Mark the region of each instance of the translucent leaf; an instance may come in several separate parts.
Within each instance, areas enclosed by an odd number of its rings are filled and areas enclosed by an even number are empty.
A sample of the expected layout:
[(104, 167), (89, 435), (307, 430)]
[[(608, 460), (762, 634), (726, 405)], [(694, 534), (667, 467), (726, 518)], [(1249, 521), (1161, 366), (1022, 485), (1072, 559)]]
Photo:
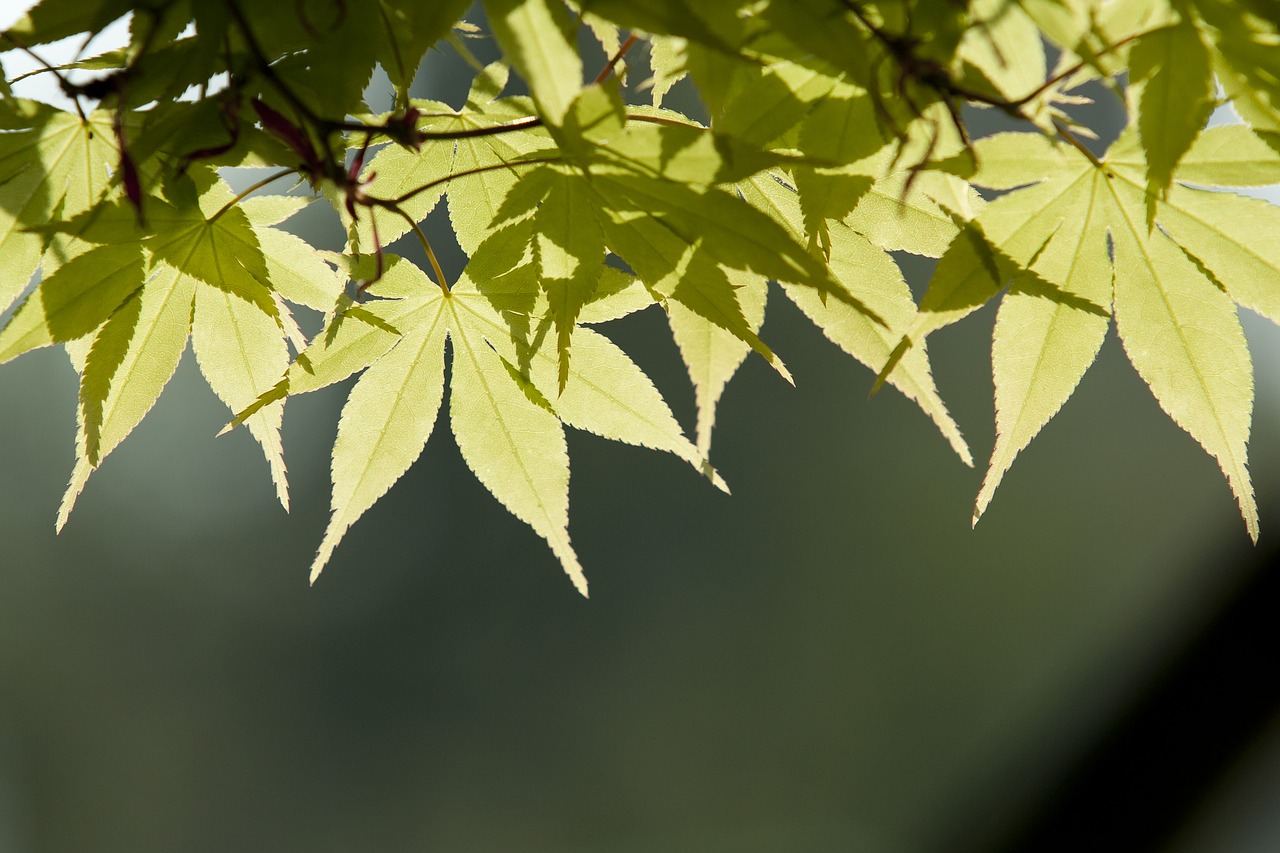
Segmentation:
[(343, 282), (310, 244), (291, 233), (270, 227), (254, 227), (255, 234), (265, 259), (268, 278), (274, 291), (291, 302), (325, 312), (332, 311), (343, 290)]
[(920, 173), (907, 192), (908, 173), (899, 171), (881, 178), (861, 196), (856, 207), (844, 220), (852, 228), (867, 237), (880, 248), (891, 251), (904, 251), (928, 257), (941, 257), (958, 230), (953, 219), (934, 199), (955, 192), (951, 182), (960, 184), (962, 192), (971, 192), (963, 182), (953, 176), (927, 172)]
[(92, 333), (131, 295), (143, 285), (143, 258), (138, 243), (96, 247), (67, 261), (41, 282), (16, 311), (0, 335), (0, 362), (7, 361), (23, 353), (41, 346), (73, 340)]
[(450, 336), (453, 343), (452, 382), (450, 397), (450, 421), (461, 455), (478, 479), (505, 507), (545, 539), (580, 593), (587, 596), (587, 582), (568, 536), (568, 458), (563, 429), (557, 416), (532, 401), (511, 378), (502, 360), (484, 340), (484, 329), (473, 326), (470, 313), (454, 309), (450, 313)]
[[(985, 510), (1001, 480), (1017, 456), (1068, 399), (1095, 358), (1109, 326), (1112, 274), (1108, 255), (1106, 202), (1099, 190), (1102, 175), (1095, 175), (1088, 193), (1074, 195), (1063, 222), (1033, 266), (1037, 277), (1015, 277), (1010, 291), (1004, 298), (995, 324), (992, 352), (996, 407), (996, 440), (989, 467), (975, 504), (973, 519), (975, 524)], [(1057, 293), (1037, 285), (1037, 280), (1058, 286)]]
[(404, 474), (421, 453), (434, 426), (442, 400), (444, 381), (444, 348), (446, 333), (442, 299), (435, 301), (432, 312), (423, 314), (414, 328), (387, 353), (366, 370), (352, 390), (344, 406), (333, 451), (332, 474), (333, 483), (332, 515), (311, 570), (313, 583), (345, 532)]
[(1060, 177), (999, 198), (983, 209), (976, 219), (965, 225), (939, 261), (920, 304), (920, 310), (881, 376), (894, 369), (898, 355), (936, 330), (961, 319), (996, 296), (1015, 272), (1028, 266), (1064, 220), (1075, 196), (1088, 188), (1091, 169), (1078, 165), (1075, 171), (1067, 171)]
[(548, 148), (551, 142), (544, 133), (513, 132), (504, 134), (457, 141), (452, 173), (459, 176), (448, 184), (447, 197), (450, 218), (458, 244), (470, 256), (488, 235), (504, 199), (525, 167), (511, 164), (523, 157)]
[(1232, 4), (1205, 1), (1195, 3), (1195, 11), (1209, 26), (1205, 33), (1215, 39), (1217, 50), (1214, 54), (1214, 70), (1226, 93), (1241, 116), (1255, 128), (1273, 133), (1280, 132), (1280, 62), (1276, 50), (1278, 33), (1274, 10), (1266, 7), (1258, 14), (1249, 14)]
[[(426, 142), (419, 152), (396, 145), (387, 146), (377, 153), (367, 165), (363, 175), (369, 182), (363, 189), (371, 198), (396, 199), (413, 192), (412, 196), (399, 203), (400, 209), (416, 223), (424, 220), (443, 196), (446, 188), (443, 182), (452, 172), (454, 142), (450, 140)], [(374, 225), (376, 221), (378, 241), (384, 248), (409, 231), (411, 227), (405, 218), (385, 209), (372, 207), (360, 210), (355, 224), (356, 244), (363, 253), (375, 251)], [(477, 123), (460, 117), (450, 117), (432, 124), (432, 130), (445, 131), (463, 130), (475, 127)], [(419, 192), (415, 190), (433, 183), (437, 184), (434, 188)]]
[[(687, 245), (698, 241), (703, 251), (717, 262), (731, 268), (749, 271), (777, 280), (807, 285), (861, 309), (859, 302), (831, 277), (825, 266), (811, 255), (777, 223), (736, 196), (717, 189), (697, 193), (677, 184), (620, 174), (596, 176), (594, 183), (600, 189), (608, 208), (619, 211), (643, 211)], [(621, 256), (631, 261), (624, 250)], [(612, 233), (618, 240), (616, 228)]]
[(361, 305), (353, 305), (344, 297), (345, 305), (330, 318), (326, 327), (294, 361), (277, 383), (241, 410), (222, 433), (244, 422), (263, 408), (287, 396), (311, 392), (343, 380), (368, 367), (389, 351), (407, 330), (414, 327), (439, 298), (441, 290), (420, 270), (403, 258), (389, 257), (386, 275), (371, 291), (380, 286), (385, 295), (399, 288), (398, 298), (384, 298)]
[(240, 201), (239, 206), (254, 226), (274, 226), (292, 217), (316, 200), (317, 196), (295, 195), (280, 195), (273, 194), (250, 196)]
[(196, 280), (163, 263), (145, 286), (124, 303), (98, 331), (81, 377), (77, 460), (59, 512), (57, 528), (62, 529), (92, 470), (130, 433), (152, 407), (176, 369), (189, 337)]
[[(282, 328), (273, 318), (223, 290), (202, 283), (196, 288), (192, 327), (192, 347), (201, 371), (213, 391), (235, 413), (246, 407), (274, 386), (290, 361)], [(249, 430), (260, 446), (269, 465), (280, 503), (287, 510), (289, 506), (288, 487), (280, 433), (283, 417), (283, 400), (263, 408), (246, 421)]]
[(661, 107), (665, 97), (678, 82), (686, 76), (683, 51), (684, 45), (683, 40), (675, 38), (656, 36), (651, 38), (650, 64), (653, 72), (651, 96), (653, 106)]
[[(1237, 302), (1276, 322), (1280, 322), (1280, 290), (1272, 284), (1280, 278), (1280, 210), (1273, 204), (1231, 193), (1213, 192), (1183, 187), (1175, 183), (1165, 198), (1156, 201), (1156, 219), (1181, 247), (1203, 265)], [(1107, 161), (1120, 179), (1114, 189), (1128, 205), (1146, 204), (1144, 163), (1131, 135), (1123, 135), (1108, 153)], [(1193, 173), (1205, 176), (1218, 173), (1218, 166), (1205, 162), (1188, 164)], [(1229, 158), (1223, 167), (1225, 179), (1237, 174), (1237, 168)], [(1205, 134), (1204, 141), (1211, 145), (1218, 134)], [(1238, 153), (1250, 151), (1242, 147)]]
[(979, 69), (1001, 95), (1008, 99), (1022, 98), (1043, 84), (1046, 76), (1045, 59), (1039, 28), (1019, 5), (1001, 0), (980, 0), (971, 4), (970, 9), (974, 22), (966, 31), (960, 45), (959, 56)]
[(63, 0), (40, 0), (6, 32), (15, 36), (20, 44), (34, 46), (55, 41), (84, 32), (97, 33), (114, 21), (133, 10), (135, 4), (126, 0), (85, 0), (79, 3), (69, 4)]
[(492, 28), (507, 57), (526, 80), (542, 115), (553, 124), (560, 124), (583, 83), (583, 66), (573, 36), (574, 28), (562, 0), (486, 0), (485, 7)]
[(615, 268), (606, 266), (602, 271), (600, 281), (590, 300), (585, 304), (578, 318), (579, 323), (586, 324), (602, 323), (617, 319), (646, 308), (654, 304), (653, 297), (640, 280)]
[(574, 334), (574, 357), (565, 382), (560, 386), (557, 346), (545, 337), (540, 347), (525, 359), (511, 339), (508, 327), (465, 275), (453, 289), (455, 310), (468, 313), (467, 321), (510, 363), (528, 362), (528, 379), (564, 423), (611, 440), (671, 452), (711, 478), (723, 489), (723, 483), (706, 462), (705, 456), (684, 435), (664, 399), (646, 375), (612, 342), (594, 331), (579, 327)]
[(1177, 165), (1202, 129), (1214, 107), (1214, 84), (1208, 53), (1197, 28), (1185, 18), (1181, 23), (1153, 31), (1142, 36), (1131, 52), (1131, 84), (1128, 91), (1136, 109), (1136, 123), (1148, 163), (1148, 185), (1153, 192), (1160, 193), (1167, 189)]
[(0, 101), (0, 125), (14, 130), (0, 135), (0, 227), (0, 310), (7, 309), (26, 287), (39, 264), (46, 240), (42, 234), (23, 230), (31, 225), (49, 222), (56, 210), (62, 219), (68, 219), (88, 209), (106, 192), (112, 170), (118, 168), (119, 153), (114, 146), (110, 118), (106, 113), (94, 112), (87, 124), (77, 116), (37, 102), (6, 99)]
[(1141, 210), (1121, 207), (1125, 227), (1113, 227), (1117, 268), (1126, 271), (1115, 279), (1115, 312), (1118, 331), (1128, 356), (1165, 411), (1217, 459), (1236, 496), (1251, 538), (1257, 541), (1258, 515), (1247, 467), (1247, 445), (1253, 401), (1252, 367), (1245, 339), (1231, 299), (1206, 278), (1172, 241), (1156, 230), (1147, 238)]
[[(832, 223), (829, 262), (833, 274), (885, 319), (883, 324), (873, 322), (864, 314), (807, 289), (783, 284), (784, 292), (837, 346), (876, 372), (884, 368), (901, 336), (916, 315), (916, 305), (896, 263), (862, 235), (839, 223)], [(936, 389), (925, 349), (907, 353), (888, 381), (922, 408), (965, 463), (972, 466), (972, 454)], [(763, 210), (769, 210), (797, 235), (803, 227), (801, 206), (794, 193), (766, 174), (742, 185), (747, 198)]]
[(274, 319), (278, 312), (268, 285), (269, 275), (266, 262), (251, 224), (245, 212), (236, 206), (223, 209), (221, 205), (230, 200), (230, 190), (219, 181), (203, 194), (198, 204), (192, 199), (183, 199), (181, 207), (152, 201), (148, 211), (149, 222), (158, 229), (156, 235), (147, 241), (147, 248), (154, 254), (193, 278), (223, 290), (247, 302)]
[[(677, 302), (669, 301), (667, 307), (669, 323), (694, 387), (697, 407), (697, 448), (704, 455), (709, 454), (717, 404), (728, 382), (750, 352), (750, 347), (734, 335)], [(748, 273), (732, 271), (727, 274), (734, 287), (748, 327), (757, 335), (764, 319), (767, 291), (765, 279)]]
[[(1175, 176), (1180, 183), (1204, 186), (1242, 187), (1249, 186), (1262, 186), (1280, 183), (1280, 155), (1243, 125), (1224, 125), (1204, 131), (1180, 161)], [(1109, 156), (1108, 163), (1118, 163), (1117, 158)]]
[(593, 199), (576, 186), (576, 181), (562, 178), (554, 182), (534, 217), (535, 235), (533, 256), (535, 267), (549, 304), (549, 315), (553, 321), (559, 361), (559, 389), (563, 390), (568, 377), (570, 361), (570, 340), (583, 305), (589, 300), (599, 281), (605, 253), (604, 238), (594, 213)]
[(377, 9), (385, 36), (379, 43), (378, 59), (397, 89), (406, 89), (412, 83), (425, 52), (433, 43), (447, 34), (455, 23), (467, 10), (471, 0), (436, 0), (426, 3), (397, 0), (378, 0)]
[(1004, 190), (1041, 182), (1058, 174), (1070, 166), (1071, 161), (1061, 145), (1057, 144), (1040, 133), (1002, 132), (980, 139), (974, 144), (978, 167), (969, 178), (972, 183), (993, 189)]

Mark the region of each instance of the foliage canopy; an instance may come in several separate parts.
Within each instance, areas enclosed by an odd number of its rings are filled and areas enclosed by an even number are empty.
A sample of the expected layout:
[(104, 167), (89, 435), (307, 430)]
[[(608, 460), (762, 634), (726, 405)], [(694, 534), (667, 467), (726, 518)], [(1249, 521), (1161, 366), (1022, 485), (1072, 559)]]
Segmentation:
[[(786, 366), (759, 335), (771, 281), (834, 343), (919, 405), (966, 464), (973, 458), (931, 378), (926, 336), (999, 298), (992, 352), (997, 440), (973, 513), (975, 524), (1013, 460), (1074, 391), (1112, 324), (1160, 406), (1219, 462), (1255, 540), (1258, 519), (1245, 458), (1253, 401), (1252, 364), (1235, 305), (1280, 321), (1280, 209), (1220, 188), (1280, 183), (1280, 30), (1263, 0), (968, 0), (706, 0), (484, 0), (484, 17), (504, 60), (482, 66), (467, 45), (486, 33), (462, 20), (468, 0), (263, 3), (185, 0), (44, 0), (0, 37), (0, 50), (32, 56), (75, 102), (74, 112), (16, 96), (0, 74), (0, 310), (11, 310), (0, 336), (0, 362), (55, 343), (65, 347), (80, 378), (75, 468), (57, 522), (61, 528), (91, 474), (151, 409), (189, 343), (207, 383), (262, 447), (282, 505), (289, 503), (280, 428), (287, 399), (359, 375), (344, 406), (332, 455), (333, 514), (311, 571), (314, 580), (344, 534), (419, 457), (448, 397), (449, 424), (470, 470), (508, 509), (543, 537), (583, 595), (587, 582), (569, 539), (565, 425), (678, 455), (719, 488), (727, 488), (708, 460), (717, 399), (752, 351), (790, 381)], [(688, 439), (649, 378), (596, 326), (645, 308), (664, 311), (697, 393), (697, 431)], [(461, 109), (410, 95), (421, 59), (431, 49), (455, 51), (474, 66), (474, 83)], [(342, 253), (319, 252), (279, 225), (316, 198), (334, 207), (349, 235)], [(1100, 154), (1073, 111), (1084, 85), (1125, 105), (1129, 127)], [(62, 38), (91, 36), (128, 15), (128, 46), (51, 67), (41, 49)], [(420, 222), (442, 203), (468, 265), (447, 280)], [(902, 278), (894, 252), (938, 258), (918, 306)], [(1017, 129), (974, 140), (965, 124), (971, 108), (1002, 112)], [(363, 100), (377, 65), (396, 90), (393, 110), (375, 115)], [(705, 111), (693, 118), (663, 104), (687, 77)], [(237, 195), (222, 170), (271, 166), (272, 176)], [(424, 248), (427, 270), (386, 248), (406, 235)], [(1229, 101), (1245, 123), (1204, 129), (1213, 109)], [(308, 336), (293, 316), (296, 305), (322, 313), (323, 325)], [(289, 178), (310, 188), (309, 195), (257, 193)]]

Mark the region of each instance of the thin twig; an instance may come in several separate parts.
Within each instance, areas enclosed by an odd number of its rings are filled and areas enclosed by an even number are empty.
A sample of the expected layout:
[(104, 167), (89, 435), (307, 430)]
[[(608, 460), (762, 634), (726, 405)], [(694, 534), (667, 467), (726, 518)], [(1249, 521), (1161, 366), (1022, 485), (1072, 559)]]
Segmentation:
[(424, 232), (412, 216), (397, 206), (392, 209), (406, 221), (417, 237), (427, 255), (435, 274), (439, 286), (445, 296), (450, 296), (450, 288), (439, 262)]
[(454, 173), (444, 177), (427, 182), (393, 199), (381, 199), (369, 196), (365, 204), (382, 207), (391, 210), (419, 194), (454, 180), (488, 172), (509, 169), (519, 166), (559, 162), (563, 159), (557, 155), (480, 166)]
[(1079, 138), (1059, 122), (1055, 120), (1053, 124), (1059, 136), (1074, 147), (1089, 160), (1092, 165), (1098, 168), (1103, 168), (1103, 164), (1093, 152), (1089, 150)]
[(60, 73), (60, 69), (51, 65), (38, 54), (7, 31), (0, 33), (1, 38), (28, 55), (43, 67), (45, 71), (53, 73), (58, 80), (61, 89), (72, 101), (76, 111), (82, 122), (87, 123), (88, 119), (77, 97), (72, 94), (74, 88), (67, 77)]

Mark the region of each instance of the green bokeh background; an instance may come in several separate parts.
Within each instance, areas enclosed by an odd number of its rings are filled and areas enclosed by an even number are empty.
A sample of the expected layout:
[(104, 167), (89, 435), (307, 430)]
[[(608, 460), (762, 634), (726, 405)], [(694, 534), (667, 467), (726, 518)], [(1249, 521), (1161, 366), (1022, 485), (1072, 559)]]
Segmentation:
[[(571, 433), (571, 531), (593, 587), (589, 602), (577, 596), (543, 543), (474, 482), (442, 421), (415, 467), (350, 533), (313, 589), (305, 575), (328, 514), (327, 454), (346, 386), (291, 401), (285, 423), (295, 509), (287, 517), (274, 501), (265, 465), (244, 431), (213, 439), (229, 415), (201, 382), (190, 352), (153, 413), (92, 479), (66, 531), (55, 538), (52, 522), (73, 457), (75, 378), (63, 353), (42, 350), (0, 371), (0, 851), (722, 851), (933, 851), (1016, 820), (1184, 635), (1230, 592), (1252, 551), (1227, 486), (1211, 460), (1162, 413), (1111, 337), (1072, 401), (1016, 464), (981, 524), (970, 530), (970, 510), (991, 445), (990, 308), (930, 340), (937, 382), (980, 459), (979, 471), (963, 467), (924, 416), (892, 391), (867, 401), (872, 375), (831, 345), (775, 292), (764, 334), (798, 378), (792, 389), (754, 358), (726, 390), (713, 454), (734, 495), (721, 495), (676, 459)], [(1280, 828), (1251, 797), (1278, 790), (1274, 765), (1243, 765), (1203, 816), (1192, 819), (1188, 849), (1274, 850)], [(1259, 390), (1251, 454), (1267, 539), (1280, 530), (1280, 335), (1250, 319)], [(690, 428), (694, 397), (660, 313), (656, 308), (603, 328), (647, 369)], [(310, 211), (290, 224), (320, 242), (333, 239), (333, 225)], [(423, 77), (439, 82), (456, 99), (447, 69), (429, 66)], [(906, 265), (917, 286), (929, 265)]]

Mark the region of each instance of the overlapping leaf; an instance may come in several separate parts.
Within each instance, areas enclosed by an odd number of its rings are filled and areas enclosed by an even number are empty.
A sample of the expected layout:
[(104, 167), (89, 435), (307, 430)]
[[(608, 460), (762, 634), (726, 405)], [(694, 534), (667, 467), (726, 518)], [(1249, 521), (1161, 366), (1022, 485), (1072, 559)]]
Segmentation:
[(469, 468), (508, 509), (546, 539), (577, 588), (586, 595), (586, 581), (568, 536), (568, 459), (561, 422), (613, 439), (673, 453), (724, 486), (704, 457), (683, 434), (660, 395), (643, 373), (601, 334), (579, 327), (573, 365), (562, 383), (556, 344), (548, 340), (531, 352), (517, 345), (502, 311), (466, 275), (446, 292), (405, 259), (389, 258), (386, 275), (369, 290), (379, 299), (339, 314), (288, 370), (282, 380), (236, 419), (241, 422), (289, 395), (315, 390), (363, 370), (344, 407), (333, 457), (333, 515), (311, 572), (314, 581), (345, 532), (402, 475), (423, 450), (443, 399), (445, 340), (452, 341), (451, 428)]
[[(81, 380), (76, 466), (58, 521), (63, 525), (92, 470), (127, 436), (153, 406), (174, 371), (190, 337), (200, 369), (214, 392), (235, 412), (247, 406), (274, 385), (289, 361), (286, 339), (295, 326), (270, 284), (274, 274), (287, 282), (284, 289), (299, 299), (331, 307), (337, 296), (338, 281), (312, 250), (301, 256), (293, 237), (266, 225), (255, 227), (245, 210), (233, 205), (230, 189), (207, 174), (202, 176), (203, 189), (190, 182), (172, 187), (173, 202), (152, 198), (147, 223), (141, 226), (132, 207), (119, 198), (69, 222), (68, 235), (53, 233), (51, 251), (63, 256), (14, 313), (0, 335), (0, 358), (8, 359), (32, 349), (56, 343), (73, 345)], [(248, 423), (270, 466), (279, 499), (287, 507), (288, 496), (280, 434), (283, 404), (277, 402), (257, 412)], [(264, 222), (281, 218), (297, 205), (252, 205)], [(269, 264), (258, 241), (260, 236), (274, 252)]]
[[(1280, 182), (1280, 25), (1262, 2), (1031, 0), (957, 3), (709, 0), (486, 0), (483, 6), (503, 57), (484, 69), (458, 39), (452, 49), (479, 70), (463, 108), (408, 98), (421, 56), (449, 32), (468, 3), (382, 0), (364, 7), (318, 0), (279, 4), (43, 2), (0, 40), (3, 51), (96, 31), (132, 11), (126, 47), (50, 69), (89, 117), (12, 97), (6, 79), (0, 92), (0, 311), (28, 294), (0, 332), (0, 362), (54, 343), (67, 347), (80, 374), (77, 459), (60, 526), (91, 473), (152, 408), (190, 341), (205, 380), (261, 444), (282, 502), (287, 501), (280, 431), (284, 399), (361, 373), (345, 406), (333, 454), (333, 514), (312, 570), (315, 577), (347, 530), (419, 456), (444, 404), (446, 352), (453, 351), (450, 423), (465, 461), (494, 496), (544, 538), (582, 592), (586, 582), (568, 535), (568, 464), (563, 425), (673, 454), (724, 487), (707, 460), (718, 398), (750, 350), (790, 377), (761, 334), (768, 283), (772, 280), (830, 339), (917, 403), (967, 463), (969, 450), (933, 386), (924, 338), (1003, 293), (993, 343), (997, 438), (973, 517), (980, 516), (1012, 462), (1070, 396), (1097, 353), (1113, 316), (1126, 353), (1163, 408), (1221, 464), (1253, 536), (1258, 528), (1245, 455), (1252, 398), (1251, 367), (1235, 304), (1280, 321), (1280, 214), (1273, 205), (1213, 189)], [(587, 326), (660, 303), (696, 388), (696, 441), (688, 440), (650, 380), (609, 339)], [(301, 207), (295, 198), (235, 199), (212, 168), (227, 165), (284, 166), (332, 201), (349, 230), (345, 255), (320, 253), (277, 225)], [(1079, 83), (1096, 80), (1120, 93), (1131, 125), (1101, 161), (1085, 152), (1071, 111)], [(451, 288), (421, 225), (443, 198), (468, 270)], [(1042, 133), (1001, 134), (970, 145), (962, 103), (994, 108)], [(917, 311), (889, 251), (939, 258)], [(362, 99), (379, 63), (396, 91), (393, 112), (373, 117)], [(661, 105), (685, 75), (697, 86), (705, 125)], [(1219, 85), (1251, 127), (1204, 128)], [(430, 276), (385, 250), (411, 232), (433, 261)], [(637, 81), (642, 52), (623, 53), (625, 27), (650, 40), (652, 81)], [(307, 343), (287, 304), (323, 312), (324, 328)], [(504, 96), (510, 65), (530, 95)], [(1046, 69), (1042, 36), (1060, 49), (1057, 69)], [(373, 154), (360, 171), (351, 162), (354, 150)], [(334, 265), (360, 284), (348, 293)]]
[[(1040, 171), (1038, 182), (993, 201), (944, 253), (921, 305), (921, 316), (896, 350), (901, 354), (925, 334), (965, 315), (1010, 285), (998, 318), (993, 354), (997, 407), (998, 442), (974, 514), (978, 518), (1014, 457), (1061, 406), (1095, 356), (1112, 312), (1126, 353), (1165, 411), (1217, 459), (1237, 498), (1251, 537), (1258, 537), (1257, 512), (1247, 469), (1246, 450), (1253, 396), (1250, 358), (1232, 300), (1276, 318), (1274, 289), (1255, 277), (1261, 271), (1273, 282), (1279, 259), (1274, 235), (1252, 243), (1277, 223), (1276, 208), (1254, 200), (1180, 185), (1178, 171), (1167, 194), (1148, 184), (1149, 166), (1132, 129), (1098, 163), (1065, 146), (1032, 161), (1005, 166), (992, 161), (974, 179), (995, 187), (1023, 183)], [(1188, 174), (1204, 184), (1240, 183), (1241, 158), (1264, 156), (1256, 146), (1236, 151), (1222, 143), (1245, 132), (1237, 127), (1207, 131), (1187, 152)], [(978, 146), (995, 150), (1004, 141), (994, 137)], [(1240, 223), (1235, 234), (1223, 227), (1227, 221)]]

